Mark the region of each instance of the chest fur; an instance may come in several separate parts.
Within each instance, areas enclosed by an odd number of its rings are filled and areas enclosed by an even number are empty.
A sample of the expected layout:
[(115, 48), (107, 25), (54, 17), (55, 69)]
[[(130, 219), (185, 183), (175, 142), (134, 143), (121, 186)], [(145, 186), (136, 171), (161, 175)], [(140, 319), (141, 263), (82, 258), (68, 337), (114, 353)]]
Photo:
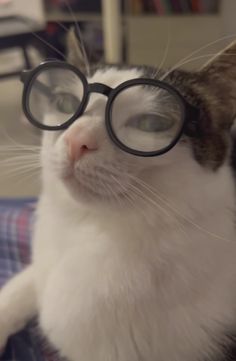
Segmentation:
[[(233, 248), (223, 246), (222, 241), (208, 241), (207, 237), (192, 235), (192, 239), (183, 239), (179, 234), (169, 233), (165, 238), (148, 240), (143, 240), (148, 246), (141, 247), (142, 242), (137, 242), (140, 247), (133, 247), (127, 244), (136, 239), (119, 239), (108, 232), (99, 230), (93, 224), (84, 223), (80, 224), (80, 233), (75, 238), (76, 230), (71, 231), (64, 225), (59, 232), (53, 225), (50, 231), (49, 226), (44, 239), (45, 247), (38, 247), (37, 231), (35, 241), (35, 264), (37, 264), (38, 285), (40, 298), (40, 318), (42, 328), (54, 345), (73, 360), (96, 361), (104, 360), (109, 354), (109, 360), (140, 360), (141, 354), (143, 359), (165, 361), (169, 359), (184, 360), (198, 360), (200, 354), (207, 354), (212, 350), (217, 354), (218, 341), (226, 329), (231, 326), (235, 310), (235, 292), (232, 287), (233, 256)], [(52, 240), (57, 237), (57, 247), (52, 246)]]

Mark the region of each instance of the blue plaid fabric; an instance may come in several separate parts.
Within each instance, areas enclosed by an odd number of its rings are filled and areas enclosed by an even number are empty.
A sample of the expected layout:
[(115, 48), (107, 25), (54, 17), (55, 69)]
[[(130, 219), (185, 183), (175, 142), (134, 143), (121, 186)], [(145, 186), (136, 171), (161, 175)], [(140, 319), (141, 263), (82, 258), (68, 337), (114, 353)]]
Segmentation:
[[(6, 200), (0, 200), (0, 288), (13, 276), (24, 268), (30, 261), (30, 244), (34, 220), (34, 212), (36, 203), (36, 199)], [(9, 361), (13, 360), (22, 361), (58, 361), (59, 357), (47, 344), (40, 334), (38, 330), (36, 321), (32, 321), (23, 331), (11, 337), (5, 350), (3, 356), (0, 356), (0, 361)]]
[(27, 200), (0, 200), (0, 288), (11, 277), (19, 271), (30, 262), (30, 241), (32, 233), (32, 228), (34, 217), (34, 210), (36, 201), (32, 199)]

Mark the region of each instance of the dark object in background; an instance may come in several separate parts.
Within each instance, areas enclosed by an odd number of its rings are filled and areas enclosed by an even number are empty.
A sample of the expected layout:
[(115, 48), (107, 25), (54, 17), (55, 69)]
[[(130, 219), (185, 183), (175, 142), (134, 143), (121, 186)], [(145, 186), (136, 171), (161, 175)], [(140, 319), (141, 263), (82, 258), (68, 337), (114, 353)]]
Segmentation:
[(2, 361), (14, 361), (12, 360), (21, 361), (44, 361), (44, 359), (40, 351), (32, 338), (30, 333), (27, 329), (11, 337), (8, 342), (5, 352), (1, 358), (0, 359)]
[(6, 348), (4, 354), (0, 357), (0, 361), (67, 361), (59, 356), (58, 352), (50, 346), (46, 339), (45, 339), (41, 333), (36, 319), (33, 319), (28, 325), (25, 329), (18, 333), (12, 336), (9, 340)]
[[(80, 29), (82, 38), (86, 51), (88, 59), (91, 64), (96, 63), (102, 61), (104, 57), (103, 36), (102, 28), (100, 23), (96, 22), (82, 22), (77, 24)], [(64, 56), (62, 56), (55, 50), (48, 45), (42, 44), (44, 49), (45, 58), (55, 58), (60, 60), (64, 60), (68, 50), (66, 45), (67, 31), (58, 24), (53, 22), (48, 24), (45, 33), (41, 35), (44, 40), (62, 53)], [(63, 25), (69, 30), (71, 26), (75, 26), (75, 22), (67, 22)]]
[[(95, 0), (91, 1), (85, 0), (71, 0), (70, 3), (71, 7), (73, 11), (86, 12), (101, 12), (101, 0)], [(68, 7), (65, 5), (63, 5), (62, 8), (65, 12), (67, 10), (68, 12)]]
[[(46, 43), (41, 43), (41, 47), (42, 45), (44, 49), (45, 58), (56, 58), (62, 60), (64, 60), (64, 56), (66, 53), (66, 31), (61, 27), (58, 24), (49, 22), (51, 23), (48, 23), (45, 31), (42, 37), (45, 42)], [(52, 48), (48, 45), (45, 44), (48, 43), (52, 45)], [(57, 51), (53, 49), (57, 49), (59, 51)], [(60, 55), (61, 52), (63, 55)]]
[(45, 5), (47, 9), (56, 9), (62, 11), (69, 12), (71, 7), (72, 12), (73, 11), (82, 12), (101, 12), (101, 0), (50, 0), (45, 0)]
[[(129, 2), (129, 6), (132, 13), (138, 13), (140, 14), (144, 12), (158, 14), (156, 15), (175, 14), (196, 14), (215, 13), (219, 11), (219, 0), (124, 0)], [(92, 0), (91, 0), (87, 2), (92, 2)]]

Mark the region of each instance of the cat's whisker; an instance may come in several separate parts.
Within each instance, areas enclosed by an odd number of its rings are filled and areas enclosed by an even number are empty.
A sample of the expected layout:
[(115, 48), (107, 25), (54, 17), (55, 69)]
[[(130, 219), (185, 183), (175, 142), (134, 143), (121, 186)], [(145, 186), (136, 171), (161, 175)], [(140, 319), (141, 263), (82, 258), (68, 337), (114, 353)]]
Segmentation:
[(122, 209), (122, 205), (123, 206), (121, 198), (117, 195), (109, 184), (106, 184), (107, 189), (108, 187), (109, 193), (106, 194), (109, 196), (111, 195), (118, 203), (121, 210)]
[(2, 178), (8, 176), (13, 175), (15, 174), (20, 176), (20, 175), (24, 173), (28, 173), (35, 170), (40, 171), (40, 168), (38, 167), (34, 167), (32, 164), (31, 166), (27, 166), (19, 168), (15, 168), (9, 167), (10, 168), (1, 169), (1, 174)]
[[(5, 177), (4, 180), (5, 180), (9, 179), (14, 186), (18, 185), (19, 183), (26, 182), (28, 180), (30, 180), (31, 176), (37, 178), (37, 181), (39, 185), (38, 179), (40, 179), (40, 173), (38, 172), (33, 173), (31, 172), (32, 173), (23, 174), (19, 177), (20, 176), (16, 174), (8, 177)], [(35, 180), (34, 183), (29, 183), (31, 184), (35, 184)]]
[(40, 149), (35, 149), (35, 147), (25, 147), (25, 149), (22, 149), (18, 147), (8, 146), (0, 146), (0, 153), (5, 153), (9, 154), (10, 153), (15, 154), (13, 153), (19, 154), (19, 152), (20, 152), (25, 155), (29, 155), (29, 152), (33, 153), (33, 155), (39, 155), (40, 153)]
[(18, 184), (18, 182), (26, 181), (26, 180), (31, 178), (32, 177), (30, 176), (38, 178), (37, 179), (37, 180), (40, 179), (40, 173), (38, 171), (32, 172), (32, 171), (29, 173), (22, 173), (20, 176), (16, 174), (14, 176), (14, 174), (9, 177), (4, 178), (7, 179), (11, 179), (11, 182), (14, 181), (14, 185), (17, 184)]
[(87, 74), (89, 76), (91, 75), (90, 66), (88, 59), (88, 58), (83, 40), (83, 39), (78, 22), (75, 17), (74, 13), (70, 4), (67, 0), (63, 0), (70, 13), (72, 18), (74, 22), (75, 27), (77, 34), (75, 34), (79, 37), (78, 41), (79, 40), (77, 44), (74, 45), (76, 46), (80, 46), (81, 51), (85, 65)]
[[(138, 196), (134, 194), (136, 193), (128, 193), (126, 188), (113, 176), (112, 177), (113, 181), (118, 184), (121, 189), (123, 189), (123, 195), (125, 199), (137, 213), (141, 213), (141, 214), (148, 223), (148, 219), (146, 215), (143, 211), (143, 209), (138, 207), (136, 203), (137, 197)], [(122, 201), (121, 197), (116, 196), (121, 201)], [(121, 202), (121, 206), (122, 208), (122, 204)]]
[(20, 176), (24, 174), (28, 174), (34, 171), (40, 172), (40, 170), (39, 168), (35, 168), (29, 167), (27, 168), (14, 169), (7, 171), (1, 170), (2, 177), (6, 178), (7, 177), (11, 176), (13, 177), (15, 175), (19, 177)]
[(8, 157), (5, 159), (0, 159), (0, 165), (2, 165), (6, 167), (11, 166), (11, 167), (15, 165), (17, 166), (24, 165), (28, 165), (30, 164), (40, 166), (40, 158), (36, 156), (29, 157), (31, 156), (17, 156), (15, 157)]
[[(11, 169), (16, 169), (26, 167), (34, 167), (41, 168), (41, 166), (40, 159), (36, 157), (27, 157), (21, 156), (23, 157), (17, 156), (19, 157), (10, 157), (6, 159), (2, 160), (0, 160), (0, 165), (4, 166), (5, 169), (9, 167), (13, 168)], [(14, 168), (11, 167), (15, 166), (14, 167)]]
[(97, 179), (98, 184), (98, 188), (101, 189), (102, 187), (102, 192), (105, 194), (102, 194), (106, 197), (109, 193), (107, 190), (107, 189), (109, 186), (109, 185), (104, 183), (102, 179), (99, 177)]
[(58, 49), (51, 44), (36, 33), (34, 32), (32, 32), (32, 35), (36, 37), (39, 40), (46, 45), (52, 50), (54, 51), (59, 55), (65, 60), (66, 60), (66, 56)]
[(35, 170), (29, 173), (24, 175), (22, 179), (25, 183), (25, 181), (29, 182), (27, 181), (31, 180), (31, 182), (34, 181), (34, 184), (40, 184), (39, 180), (40, 178), (40, 174), (42, 174), (38, 171), (40, 170)]
[(14, 147), (18, 149), (22, 149), (24, 151), (31, 149), (40, 150), (40, 145), (30, 144), (26, 144), (18, 143), (15, 139), (10, 136), (6, 130), (5, 130), (1, 132), (3, 133), (3, 134), (10, 143), (10, 145), (8, 144), (1, 145), (0, 148), (1, 150), (1, 146), (4, 149), (8, 149), (12, 148), (13, 149)]
[(15, 174), (17, 176), (22, 176), (34, 173), (40, 174), (40, 169), (38, 168), (24, 168), (26, 169), (18, 170), (18, 171), (14, 173), (14, 172), (8, 174), (11, 175), (9, 174), (13, 175)]
[[(15, 182), (14, 181), (14, 186), (26, 183), (26, 181), (28, 185), (29, 184), (29, 180), (31, 185), (36, 185), (36, 181), (38, 186), (41, 183), (38, 181), (40, 177), (40, 173), (39, 171), (35, 171), (33, 172), (20, 174), (22, 175), (19, 178), (18, 176)], [(33, 183), (32, 181), (32, 177), (34, 177), (33, 179)], [(12, 177), (11, 178), (12, 180)]]
[[(204, 233), (211, 236), (211, 237), (230, 242), (232, 241), (207, 230), (194, 222), (190, 218), (185, 216), (168, 201), (169, 200), (159, 193), (157, 193), (157, 190), (146, 183), (139, 178), (136, 177), (129, 174), (130, 179), (136, 182), (147, 191), (151, 193), (150, 194), (154, 199), (149, 197), (145, 194), (138, 188), (136, 186), (136, 195), (146, 197), (146, 201), (159, 209), (163, 211), (166, 216), (171, 217), (174, 222), (178, 222), (178, 225), (186, 226), (180, 220), (184, 221), (190, 224)], [(105, 167), (100, 164), (100, 167), (107, 171), (114, 171), (115, 168), (111, 167)], [(164, 205), (162, 206), (154, 201), (155, 197), (160, 202)], [(181, 232), (188, 236), (188, 234), (181, 228)], [(111, 175), (112, 179), (117, 183), (117, 179)], [(129, 184), (134, 187), (133, 181)], [(173, 214), (172, 215), (167, 211), (172, 211)], [(176, 218), (177, 215), (180, 218)]]
[(30, 123), (28, 119), (24, 113), (23, 112), (21, 116), (22, 118), (23, 119), (19, 119), (20, 124), (21, 122), (21, 126), (24, 130), (24, 133), (27, 133), (30, 137), (34, 137), (35, 139), (40, 140), (42, 136), (42, 131), (38, 128), (37, 128)]
[(3, 161), (3, 162), (12, 161), (26, 161), (30, 160), (29, 161), (33, 160), (39, 162), (40, 160), (40, 154), (38, 153), (29, 152), (27, 153), (22, 153), (22, 151), (19, 155), (19, 150), (17, 154), (14, 150), (12, 153), (7, 152), (5, 153), (0, 151), (1, 156), (2, 156), (6, 157), (3, 159), (1, 158), (0, 162)]
[(67, 33), (70, 31), (70, 28), (67, 28), (63, 23), (56, 21), (54, 22), (58, 25)]
[(8, 159), (15, 159), (22, 158), (26, 159), (30, 158), (35, 159), (39, 159), (41, 154), (40, 155), (40, 150), (37, 150), (29, 148), (27, 149), (26, 147), (25, 151), (21, 149), (17, 148), (13, 148), (9, 147), (10, 148), (3, 147), (2, 150), (0, 146), (0, 154), (3, 155), (9, 155)]
[(213, 232), (209, 231), (206, 229), (197, 224), (192, 220), (188, 217), (184, 215), (181, 213), (168, 202), (161, 197), (157, 192), (152, 189), (151, 189), (149, 185), (142, 181), (138, 178), (134, 177), (135, 178), (138, 183), (139, 181), (140, 186), (142, 186), (152, 194), (152, 196), (156, 197), (161, 201), (167, 206), (169, 210), (173, 212), (183, 220), (190, 224), (199, 230), (208, 235), (214, 238), (218, 238), (217, 239), (229, 242), (232, 242), (232, 240), (227, 239), (224, 237), (218, 235)]
[(37, 163), (34, 162), (34, 161), (31, 161), (23, 163), (18, 164), (20, 163), (11, 162), (7, 163), (8, 162), (4, 163), (1, 163), (0, 161), (0, 165), (3, 165), (5, 168), (6, 170), (9, 166), (12, 170), (17, 169), (23, 169), (28, 167), (39, 168), (40, 170), (41, 166), (41, 165)]
[(153, 207), (153, 209), (157, 209), (168, 218), (171, 219), (171, 223), (174, 222), (182, 233), (186, 236), (188, 236), (178, 219), (175, 216), (175, 215), (169, 213), (168, 210), (161, 206), (161, 205), (151, 198), (149, 197), (138, 188), (136, 187), (132, 184), (130, 184), (131, 188), (144, 200), (146, 200), (148, 205)]
[(34, 157), (30, 158), (25, 158), (15, 157), (13, 158), (8, 158), (1, 160), (0, 161), (0, 165), (5, 166), (3, 167), (12, 166), (17, 165), (15, 166), (23, 165), (27, 165), (31, 164), (40, 165), (40, 160)]
[[(143, 193), (140, 189), (136, 187), (131, 183), (129, 183), (129, 188), (135, 192), (136, 196), (141, 196), (143, 200), (147, 200), (149, 202), (153, 203), (151, 199)], [(127, 193), (127, 189), (113, 176), (111, 176), (114, 182), (116, 182), (124, 192), (124, 194), (130, 194), (128, 193)], [(159, 205), (155, 203), (155, 207), (157, 205), (159, 210), (166, 215), (172, 218), (173, 218), (164, 208)]]
[[(111, 175), (111, 179), (118, 185), (121, 190), (123, 190), (124, 197), (130, 202), (131, 202), (131, 205), (134, 206), (134, 204), (128, 196), (129, 196), (126, 191), (127, 191), (125, 187), (119, 181), (115, 176)], [(116, 197), (120, 200), (122, 199), (118, 196)]]
[[(144, 199), (148, 202), (149, 206), (151, 204), (156, 207), (158, 207), (158, 211), (159, 210), (167, 216), (170, 217), (176, 222), (180, 225), (181, 224), (177, 218), (169, 213), (168, 210), (169, 209), (166, 209), (159, 204), (155, 202), (152, 198), (148, 197), (145, 193), (142, 192), (142, 190), (136, 187), (135, 187), (133, 183), (129, 183), (131, 184), (129, 185), (132, 189), (133, 191), (135, 188), (136, 194), (137, 195), (143, 197), (142, 199), (146, 198)], [(166, 202), (159, 196), (158, 195), (158, 200), (165, 204), (163, 205), (166, 206)], [(139, 179), (133, 176), (131, 176), (131, 178), (137, 181)], [(151, 195), (154, 195), (157, 197), (157, 194), (155, 193), (153, 194), (153, 190)], [(113, 180), (117, 182), (117, 180), (114, 176)], [(149, 192), (151, 191), (147, 186), (146, 190), (150, 191)], [(187, 233), (183, 231), (183, 229), (180, 230), (185, 233), (186, 236), (187, 234)], [(142, 182), (140, 185), (143, 186)], [(170, 209), (170, 210), (174, 211), (171, 209)]]
[[(171, 73), (175, 70), (189, 63), (202, 59), (207, 58), (211, 58), (215, 57), (218, 53), (215, 53), (211, 54), (207, 54), (198, 56), (187, 60), (177, 65), (166, 72), (166, 73), (159, 79), (163, 81), (166, 77), (168, 77), (170, 73)], [(230, 57), (232, 56), (236, 56), (236, 52), (235, 54), (222, 54), (222, 56)]]
[[(223, 41), (231, 39), (236, 37), (236, 33), (228, 35), (219, 38), (213, 41), (206, 44), (195, 50), (183, 58), (178, 61), (168, 72), (168, 74), (177, 69), (181, 66), (183, 65), (182, 63), (184, 62), (193, 56), (206, 49), (210, 47)], [(164, 75), (165, 78), (168, 75)], [(182, 65), (180, 65), (181, 63)]]
[(163, 196), (165, 195), (163, 195), (153, 187), (145, 182), (141, 179), (132, 175), (129, 175), (129, 177), (135, 181), (140, 185), (142, 186), (153, 195), (157, 197), (162, 202), (167, 205), (174, 210), (173, 205), (167, 201), (169, 200)]
[(154, 77), (154, 78), (158, 78), (159, 74), (167, 59), (170, 46), (171, 40), (170, 24), (170, 20), (168, 18), (168, 34), (166, 46), (164, 50), (164, 53), (161, 61), (157, 69), (157, 71)]

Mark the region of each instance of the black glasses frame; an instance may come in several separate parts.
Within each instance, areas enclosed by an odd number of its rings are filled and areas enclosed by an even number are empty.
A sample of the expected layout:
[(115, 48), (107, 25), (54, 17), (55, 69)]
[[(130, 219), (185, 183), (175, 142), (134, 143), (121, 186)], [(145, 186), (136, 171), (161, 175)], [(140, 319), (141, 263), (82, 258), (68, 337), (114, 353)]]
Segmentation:
[[(154, 79), (144, 78), (139, 78), (126, 81), (114, 88), (113, 88), (101, 83), (88, 83), (86, 78), (80, 70), (67, 62), (55, 60), (49, 60), (42, 63), (33, 70), (24, 70), (21, 74), (21, 80), (24, 84), (22, 104), (24, 113), (30, 122), (35, 126), (43, 130), (54, 131), (65, 130), (77, 119), (83, 114), (88, 104), (91, 93), (99, 93), (108, 97), (105, 110), (105, 123), (108, 134), (111, 139), (118, 147), (124, 151), (134, 155), (146, 157), (162, 155), (167, 152), (175, 146), (183, 134), (185, 134), (191, 137), (195, 137), (199, 135), (198, 123), (199, 109), (188, 103), (184, 97), (173, 87), (168, 83)], [(170, 144), (162, 149), (157, 151), (140, 151), (130, 148), (121, 142), (116, 135), (112, 126), (112, 106), (115, 99), (118, 94), (127, 88), (138, 85), (153, 85), (166, 90), (175, 97), (181, 107), (182, 119), (182, 126), (177, 134)], [(82, 82), (84, 89), (83, 97), (77, 110), (73, 116), (63, 124), (55, 126), (44, 125), (36, 120), (30, 110), (29, 101), (29, 95), (35, 79), (43, 70), (47, 70), (51, 68), (58, 68), (70, 70), (76, 74)]]

